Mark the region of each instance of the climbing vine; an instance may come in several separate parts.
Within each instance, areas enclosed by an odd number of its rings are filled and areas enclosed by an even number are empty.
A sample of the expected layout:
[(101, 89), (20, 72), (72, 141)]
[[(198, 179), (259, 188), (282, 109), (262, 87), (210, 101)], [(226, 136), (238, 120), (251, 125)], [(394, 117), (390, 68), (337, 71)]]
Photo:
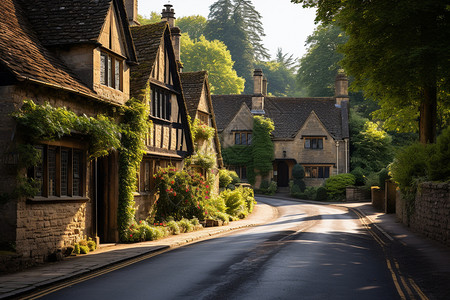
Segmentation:
[(236, 166), (246, 166), (247, 170), (247, 176), (248, 180), (251, 184), (255, 183), (256, 172), (262, 175), (267, 175), (270, 170), (272, 170), (272, 162), (274, 158), (274, 148), (273, 143), (271, 140), (271, 133), (274, 129), (274, 125), (271, 119), (260, 116), (255, 116), (253, 119), (253, 137), (251, 145), (236, 145), (222, 149), (222, 154), (225, 164)]
[(11, 114), (22, 129), (21, 131), (30, 144), (35, 144), (40, 141), (50, 141), (60, 139), (64, 136), (69, 136), (74, 133), (80, 133), (89, 137), (89, 150), (90, 158), (100, 157), (108, 154), (110, 150), (119, 148), (120, 144), (119, 133), (119, 127), (109, 118), (103, 115), (99, 115), (95, 118), (84, 115), (78, 116), (73, 112), (68, 110), (64, 107), (55, 108), (47, 102), (42, 105), (35, 104), (32, 100), (24, 100), (24, 103), (20, 110)]
[(119, 236), (122, 241), (127, 241), (126, 232), (134, 220), (135, 212), (134, 192), (137, 184), (136, 174), (139, 168), (145, 149), (145, 138), (149, 131), (150, 122), (148, 120), (149, 110), (149, 106), (146, 101), (143, 102), (133, 98), (128, 101), (123, 109), (123, 118), (121, 128), (121, 145), (119, 153), (119, 194), (118, 217)]

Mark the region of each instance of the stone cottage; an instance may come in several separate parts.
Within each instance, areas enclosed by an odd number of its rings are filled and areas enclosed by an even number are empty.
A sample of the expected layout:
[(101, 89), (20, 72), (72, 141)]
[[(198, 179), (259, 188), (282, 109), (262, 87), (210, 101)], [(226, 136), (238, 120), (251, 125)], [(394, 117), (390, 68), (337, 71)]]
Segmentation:
[[(18, 156), (14, 147), (20, 142), (21, 133), (10, 114), (21, 107), (24, 99), (30, 99), (39, 105), (47, 102), (54, 107), (65, 107), (78, 115), (94, 116), (101, 114), (116, 118), (120, 107), (130, 98), (130, 69), (137, 61), (123, 0), (62, 0), (52, 3), (41, 0), (5, 0), (0, 2), (2, 17), (0, 21), (0, 129), (0, 191), (2, 198), (0, 213), (0, 244), (14, 250), (25, 259), (41, 261), (53, 251), (72, 244), (86, 236), (99, 236), (101, 241), (117, 239), (118, 164), (116, 152), (97, 160), (88, 160), (88, 137), (75, 133), (54, 141), (42, 141), (37, 147), (42, 157), (42, 162), (27, 174), (41, 183), (39, 194), (34, 197), (20, 197), (16, 199), (9, 197), (17, 185)], [(26, 170), (19, 170), (21, 174), (26, 174)]]
[[(267, 179), (272, 179), (276, 181), (279, 187), (287, 187), (291, 176), (293, 166), (298, 163), (305, 168), (305, 184), (311, 186), (317, 186), (322, 184), (324, 180), (332, 175), (349, 172), (349, 136), (348, 117), (349, 111), (348, 80), (344, 74), (338, 74), (335, 83), (335, 97), (311, 98), (267, 97), (267, 83), (261, 69), (255, 69), (254, 74), (254, 95), (213, 95), (212, 100), (215, 112), (221, 112), (216, 115), (216, 120), (221, 139), (221, 143), (224, 148), (234, 145), (251, 145), (252, 136), (253, 116), (262, 115), (273, 120), (275, 127), (272, 137), (275, 159), (273, 163), (273, 171)], [(235, 170), (242, 179), (246, 178), (246, 166), (231, 166), (226, 167)], [(261, 178), (257, 178), (256, 186), (259, 186)]]

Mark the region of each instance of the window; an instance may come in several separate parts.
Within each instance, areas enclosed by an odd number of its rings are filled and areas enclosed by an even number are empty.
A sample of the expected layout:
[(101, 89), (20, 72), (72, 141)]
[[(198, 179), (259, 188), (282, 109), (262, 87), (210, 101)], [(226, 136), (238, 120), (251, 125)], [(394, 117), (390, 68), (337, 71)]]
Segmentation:
[(304, 166), (305, 172), (305, 178), (329, 178), (330, 176), (330, 166)]
[(199, 111), (197, 114), (198, 114), (198, 119), (204, 124), (209, 125), (207, 126), (211, 125), (209, 123), (209, 114), (202, 112)]
[(247, 175), (246, 168), (247, 167), (238, 166), (234, 167), (234, 170), (239, 177), (241, 179), (245, 180), (247, 179)]
[(28, 176), (40, 183), (40, 189), (37, 196), (48, 197), (61, 197), (84, 196), (83, 181), (83, 151), (81, 150), (65, 147), (58, 147), (47, 145), (40, 145), (36, 147), (41, 154), (42, 160), (39, 165), (28, 170)]
[(100, 83), (102, 84), (118, 90), (122, 90), (121, 84), (122, 62), (120, 59), (115, 58), (110, 55), (106, 53), (102, 52), (100, 62)]
[(305, 138), (305, 149), (323, 149), (323, 138)]
[(152, 107), (151, 114), (153, 117), (162, 118), (160, 119), (170, 120), (171, 116), (171, 94), (167, 91), (158, 88), (152, 87), (151, 93), (152, 97)]
[(235, 144), (238, 145), (250, 145), (251, 143), (252, 137), (252, 133), (250, 132), (235, 132)]

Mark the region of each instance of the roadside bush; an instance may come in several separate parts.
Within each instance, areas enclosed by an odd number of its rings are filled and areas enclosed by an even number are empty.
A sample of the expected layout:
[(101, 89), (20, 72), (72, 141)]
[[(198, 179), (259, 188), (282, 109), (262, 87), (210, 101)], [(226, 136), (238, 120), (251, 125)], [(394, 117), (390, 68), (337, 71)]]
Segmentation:
[(184, 218), (178, 222), (178, 227), (179, 225), (180, 231), (181, 233), (185, 233), (192, 232), (194, 229), (194, 225), (187, 219)]
[(74, 248), (73, 253), (78, 255), (79, 253), (80, 255), (80, 246), (77, 242), (74, 246)]
[(223, 191), (220, 195), (224, 200), (226, 205), (226, 213), (232, 216), (238, 216), (243, 212), (246, 210), (246, 204), (244, 199), (242, 195), (237, 188), (234, 190), (227, 190)]
[(430, 154), (428, 166), (428, 172), (430, 180), (439, 181), (445, 181), (450, 180), (450, 127), (447, 127), (438, 137), (436, 143), (432, 147)]
[(366, 177), (362, 168), (358, 167), (351, 171), (351, 174), (355, 176), (355, 185), (358, 186), (364, 186), (366, 182)]
[(351, 174), (347, 173), (345, 174), (340, 174), (329, 177), (325, 182), (324, 186), (327, 192), (328, 196), (329, 199), (336, 200), (341, 200), (345, 198), (345, 193), (347, 185), (348, 186), (354, 185), (355, 183), (355, 176)]
[(314, 200), (316, 199), (317, 189), (318, 188), (314, 187), (310, 186), (311, 187), (306, 187), (305, 191), (304, 192), (305, 198), (309, 200)]
[(167, 228), (168, 228), (170, 233), (174, 235), (177, 235), (181, 233), (180, 227), (179, 226), (177, 222), (173, 221), (169, 221), (167, 224)]
[(292, 184), (290, 191), (291, 196), (298, 198), (300, 198), (300, 196), (302, 193), (300, 187), (298, 185)]
[(277, 183), (274, 181), (269, 182), (265, 180), (261, 182), (260, 188), (260, 192), (267, 195), (273, 195), (276, 193), (277, 187)]
[(89, 247), (87, 245), (85, 246), (80, 245), (80, 254), (88, 254), (89, 252)]
[(223, 169), (219, 170), (219, 187), (222, 188), (226, 188), (233, 180), (233, 179), (230, 174), (230, 172), (226, 169)]
[(419, 178), (425, 178), (427, 171), (427, 161), (429, 158), (427, 148), (425, 145), (419, 143), (415, 143), (401, 149), (397, 154), (393, 162), (390, 166), (390, 170), (393, 179), (398, 185), (402, 193), (406, 193), (411, 192), (411, 189), (415, 189), (415, 181)]
[(96, 250), (97, 246), (95, 241), (93, 241), (90, 237), (87, 243), (87, 245), (89, 249), (89, 251), (93, 251)]
[(325, 187), (320, 187), (317, 189), (316, 196), (315, 200), (318, 201), (327, 201), (328, 197), (327, 191)]

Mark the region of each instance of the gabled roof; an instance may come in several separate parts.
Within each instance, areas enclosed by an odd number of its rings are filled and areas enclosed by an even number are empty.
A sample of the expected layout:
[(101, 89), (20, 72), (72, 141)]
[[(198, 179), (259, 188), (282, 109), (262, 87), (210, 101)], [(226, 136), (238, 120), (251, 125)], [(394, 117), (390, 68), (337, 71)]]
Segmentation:
[(181, 80), (184, 94), (188, 111), (191, 118), (194, 119), (198, 108), (203, 89), (205, 84), (207, 73), (206, 71), (200, 71), (198, 72), (186, 72), (180, 73)]
[[(264, 106), (265, 116), (270, 118), (274, 121), (275, 129), (272, 136), (276, 139), (293, 139), (313, 110), (331, 135), (336, 139), (340, 139), (348, 137), (348, 120), (345, 115), (347, 114), (347, 102), (343, 102), (341, 107), (335, 106), (335, 98), (299, 98), (277, 97), (264, 97)], [(224, 130), (234, 116), (238, 111), (243, 101), (251, 110), (252, 100), (252, 95), (213, 95), (212, 98), (215, 111), (221, 112), (216, 115), (217, 126), (219, 130)]]
[(166, 22), (157, 23), (141, 26), (137, 26), (131, 27), (131, 32), (133, 39), (139, 64), (132, 67), (130, 87), (130, 92), (132, 97), (138, 97), (142, 94), (142, 90), (146, 85), (149, 79), (154, 66), (158, 51), (162, 43), (165, 31), (169, 28)]
[(208, 75), (207, 71), (199, 71), (197, 72), (190, 72), (180, 73), (180, 77), (182, 85), (184, 95), (188, 112), (192, 120), (195, 118), (201, 98), (204, 87), (206, 90), (207, 103), (211, 114), (212, 126), (215, 130), (214, 140), (216, 147), (218, 163), (220, 168), (223, 167), (223, 161), (221, 151), (220, 143), (217, 130), (216, 117), (214, 113), (214, 106), (213, 108), (210, 92), (209, 90)]
[(77, 44), (84, 43), (96, 43), (99, 37), (109, 9), (113, 4), (120, 17), (122, 28), (127, 43), (128, 61), (137, 62), (132, 44), (125, 8), (123, 0), (15, 0), (21, 4), (33, 29), (37, 34), (41, 43), (45, 46), (51, 46)]
[(2, 0), (0, 3), (0, 9), (2, 13), (0, 20), (0, 64), (2, 68), (8, 70), (16, 79), (23, 80), (28, 80), (43, 84), (52, 86), (83, 94), (91, 97), (98, 98), (98, 95), (90, 89), (68, 68), (64, 64), (42, 45), (27, 18), (25, 12), (17, 0)]

